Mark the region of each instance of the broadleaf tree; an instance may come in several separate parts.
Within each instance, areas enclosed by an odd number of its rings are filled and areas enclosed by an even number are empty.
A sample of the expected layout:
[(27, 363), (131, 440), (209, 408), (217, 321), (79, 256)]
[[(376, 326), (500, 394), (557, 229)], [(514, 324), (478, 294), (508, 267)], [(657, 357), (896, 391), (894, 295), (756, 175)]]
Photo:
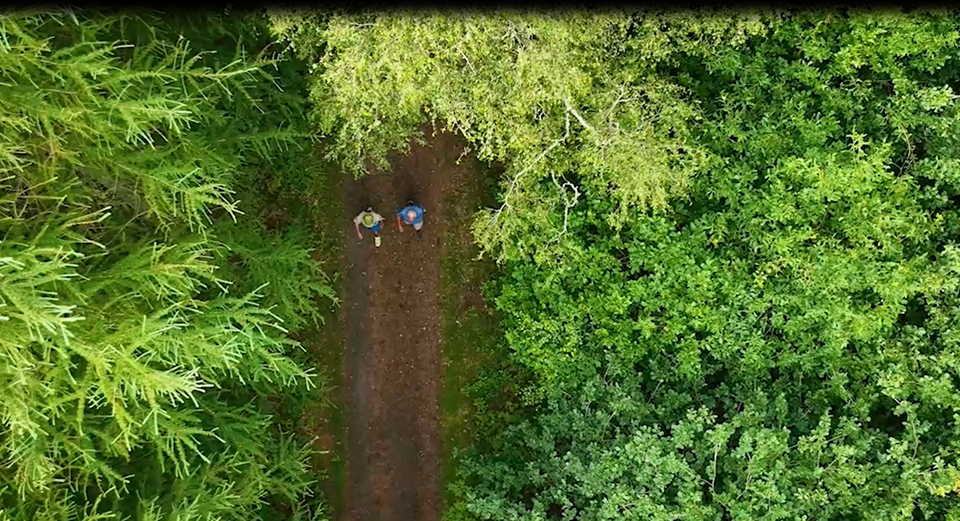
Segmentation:
[(287, 10), (272, 14), (275, 29), (306, 59), (312, 59), (316, 124), (344, 165), (361, 173), (407, 143), (425, 119), (465, 135), (482, 159), (504, 163), (499, 206), (478, 213), (473, 230), (483, 249), (500, 260), (502, 271), (488, 295), (500, 314), (510, 361), (532, 375), (521, 416), (492, 431), (459, 460), (460, 474), (447, 515), (452, 519), (711, 519), (960, 519), (956, 318), (958, 261), (957, 234), (958, 16), (953, 10), (874, 10), (653, 11), (563, 12), (387, 12), (364, 14)]

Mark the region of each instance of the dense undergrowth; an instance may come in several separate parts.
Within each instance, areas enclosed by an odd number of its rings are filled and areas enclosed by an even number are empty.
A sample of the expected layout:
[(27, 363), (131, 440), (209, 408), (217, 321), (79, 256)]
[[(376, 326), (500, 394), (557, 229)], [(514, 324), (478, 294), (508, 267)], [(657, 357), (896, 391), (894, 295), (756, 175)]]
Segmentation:
[(312, 95), (318, 128), (336, 139), (330, 154), (356, 170), (407, 142), (424, 115), (464, 134), (484, 158), (506, 164), (498, 208), (478, 213), (473, 229), (479, 242), (503, 267), (489, 294), (503, 319), (503, 342), (523, 389), (512, 399), (520, 413), (489, 410), (496, 425), (461, 460), (456, 503), (446, 507), (448, 519), (662, 519), (954, 519), (960, 517), (958, 291), (958, 109), (960, 19), (954, 12), (834, 11), (798, 12), (412, 13), (348, 14), (282, 11), (273, 15), (274, 25), (314, 67)]
[(267, 230), (262, 214), (268, 199), (320, 173), (310, 151), (315, 140), (305, 117), (303, 66), (279, 56), (260, 15), (125, 13), (120, 15), (83, 11), (59, 11), (54, 13), (8, 12), (0, 17), (0, 357), (2, 436), (0, 440), (0, 520), (103, 520), (322, 519), (323, 498), (312, 498), (309, 453), (294, 424), (281, 427), (276, 416), (281, 407), (288, 411), (322, 383), (315, 370), (297, 362), (299, 345), (286, 334), (318, 319), (318, 310), (334, 303), (327, 279), (310, 257), (310, 238), (298, 222)]

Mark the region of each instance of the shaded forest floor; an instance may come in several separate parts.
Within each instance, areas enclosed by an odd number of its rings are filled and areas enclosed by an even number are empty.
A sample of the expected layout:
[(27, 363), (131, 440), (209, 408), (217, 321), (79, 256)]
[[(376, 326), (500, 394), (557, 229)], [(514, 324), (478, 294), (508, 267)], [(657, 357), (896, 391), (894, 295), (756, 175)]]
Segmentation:
[[(466, 143), (457, 136), (426, 131), (427, 146), (414, 144), (408, 154), (391, 157), (391, 172), (376, 172), (359, 180), (341, 177), (316, 193), (336, 194), (342, 204), (333, 210), (334, 196), (312, 212), (325, 243), (335, 238), (340, 243), (338, 265), (323, 266), (329, 272), (339, 271), (340, 309), (324, 326), (304, 340), (321, 371), (329, 376), (328, 398), (307, 411), (304, 425), (314, 440), (314, 448), (323, 452), (316, 463), (328, 476), (320, 484), (337, 521), (440, 521), (445, 484), (455, 476), (454, 449), (471, 443), (473, 408), (467, 388), (488, 357), (483, 354), (495, 339), (497, 322), (482, 299), (481, 286), (494, 270), (491, 262), (475, 260), (477, 253), (469, 228), (474, 212), (486, 203), (487, 182), (495, 178), (465, 149)], [(351, 217), (369, 205), (385, 217), (382, 247), (374, 248), (372, 233), (363, 228), (364, 240), (357, 240)], [(427, 209), (421, 240), (408, 228), (398, 233), (394, 213), (410, 199), (420, 202)], [(330, 251), (330, 243), (317, 249)]]

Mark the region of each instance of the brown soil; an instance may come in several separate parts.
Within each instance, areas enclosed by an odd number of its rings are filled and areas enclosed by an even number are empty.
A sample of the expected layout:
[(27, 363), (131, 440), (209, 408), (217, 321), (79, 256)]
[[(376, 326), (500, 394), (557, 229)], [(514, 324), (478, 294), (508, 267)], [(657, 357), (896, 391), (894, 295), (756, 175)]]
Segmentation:
[[(345, 275), (342, 314), (346, 342), (344, 360), (344, 403), (347, 419), (347, 457), (343, 521), (439, 521), (441, 514), (441, 473), (442, 445), (439, 404), (442, 381), (440, 275), (446, 233), (468, 233), (469, 222), (444, 222), (444, 196), (457, 190), (458, 184), (476, 174), (473, 161), (464, 161), (464, 166), (455, 165), (464, 150), (464, 141), (446, 133), (435, 135), (427, 148), (414, 144), (407, 155), (393, 158), (391, 172), (373, 174), (344, 184), (343, 197), (348, 216), (342, 227), (347, 241), (340, 271)], [(384, 216), (381, 247), (375, 249), (371, 232), (361, 227), (365, 237), (358, 242), (351, 218), (369, 205)], [(398, 233), (395, 214), (408, 200), (417, 201), (426, 209), (422, 239), (418, 239), (410, 226)]]

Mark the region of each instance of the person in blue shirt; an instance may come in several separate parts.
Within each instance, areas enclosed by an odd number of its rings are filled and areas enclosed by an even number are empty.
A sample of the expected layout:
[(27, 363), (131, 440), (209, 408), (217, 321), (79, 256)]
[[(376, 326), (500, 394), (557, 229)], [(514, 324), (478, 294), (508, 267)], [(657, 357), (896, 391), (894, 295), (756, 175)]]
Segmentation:
[(421, 231), (423, 224), (423, 214), (425, 213), (425, 209), (421, 206), (410, 201), (408, 201), (407, 206), (401, 209), (397, 214), (397, 220), (398, 228), (401, 233), (403, 232), (403, 223), (410, 225), (412, 225), (417, 234), (418, 238), (422, 238)]

